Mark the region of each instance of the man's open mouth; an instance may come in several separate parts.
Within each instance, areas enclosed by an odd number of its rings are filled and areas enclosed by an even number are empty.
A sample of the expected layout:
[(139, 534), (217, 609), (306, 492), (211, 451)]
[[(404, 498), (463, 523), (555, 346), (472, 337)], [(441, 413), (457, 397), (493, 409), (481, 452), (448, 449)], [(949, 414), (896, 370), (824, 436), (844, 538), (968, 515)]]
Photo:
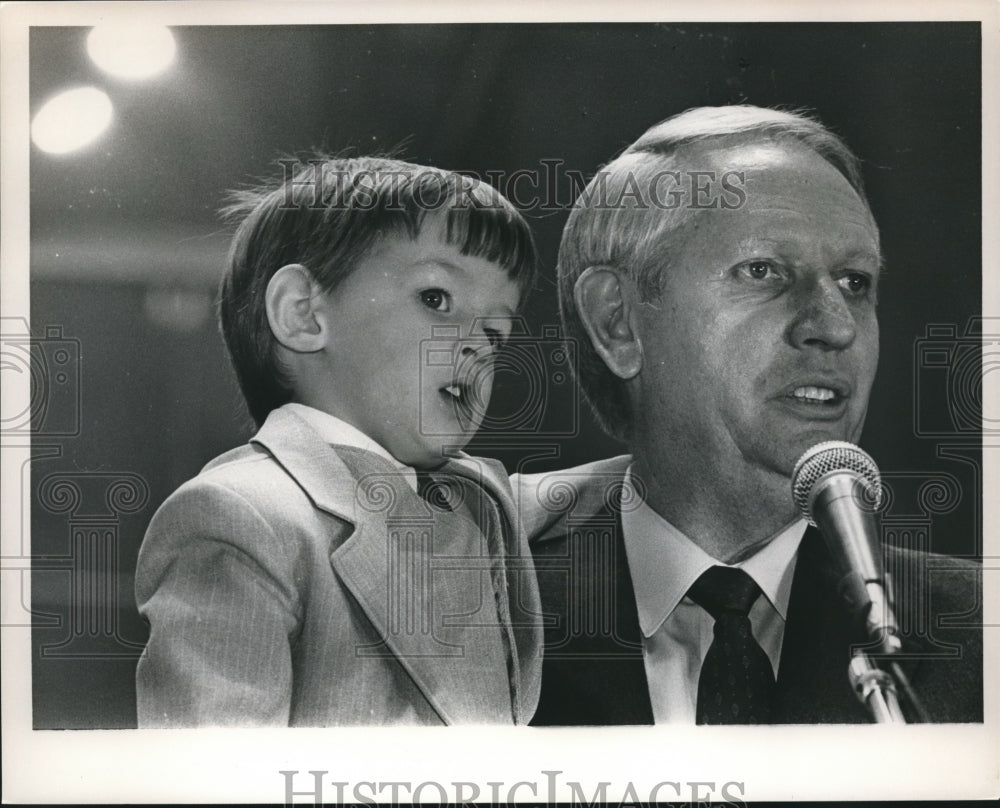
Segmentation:
[(828, 387), (816, 386), (802, 386), (794, 388), (788, 395), (797, 402), (819, 405), (831, 405), (836, 404), (843, 400), (845, 396), (839, 391)]

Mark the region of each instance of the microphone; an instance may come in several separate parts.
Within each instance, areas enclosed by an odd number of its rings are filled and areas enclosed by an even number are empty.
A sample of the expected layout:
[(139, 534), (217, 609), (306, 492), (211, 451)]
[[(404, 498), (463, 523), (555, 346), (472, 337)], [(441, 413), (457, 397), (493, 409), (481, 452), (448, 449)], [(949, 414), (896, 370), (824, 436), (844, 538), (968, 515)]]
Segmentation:
[(792, 476), (792, 494), (797, 507), (808, 522), (819, 529), (841, 575), (840, 591), (849, 608), (863, 626), (866, 635), (884, 655), (898, 653), (901, 648), (898, 627), (892, 609), (892, 595), (890, 583), (883, 569), (881, 550), (874, 514), (881, 502), (882, 490), (878, 468), (870, 456), (855, 445), (840, 440), (815, 444), (801, 456), (795, 465)]

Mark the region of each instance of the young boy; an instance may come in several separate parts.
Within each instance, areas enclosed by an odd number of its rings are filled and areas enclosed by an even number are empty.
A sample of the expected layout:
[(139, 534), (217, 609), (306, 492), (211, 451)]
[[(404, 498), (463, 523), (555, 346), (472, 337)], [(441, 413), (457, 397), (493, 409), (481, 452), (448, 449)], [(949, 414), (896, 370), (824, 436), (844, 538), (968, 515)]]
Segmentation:
[[(535, 248), (529, 229), (517, 211), (494, 188), (467, 177), (390, 159), (312, 159), (286, 182), (244, 193), (232, 210), (244, 217), (234, 239), (221, 292), (221, 328), (257, 431), (250, 443), (218, 458), (166, 500), (149, 526), (139, 557), (136, 584), (138, 606), (151, 625), (148, 645), (137, 672), (139, 726), (300, 725), (528, 723), (537, 700), (540, 673), (538, 596), (528, 550), (518, 526), (506, 476), (500, 464), (460, 453), (480, 423), (492, 388), (491, 362), (535, 273)], [(436, 469), (427, 498), (417, 480)]]

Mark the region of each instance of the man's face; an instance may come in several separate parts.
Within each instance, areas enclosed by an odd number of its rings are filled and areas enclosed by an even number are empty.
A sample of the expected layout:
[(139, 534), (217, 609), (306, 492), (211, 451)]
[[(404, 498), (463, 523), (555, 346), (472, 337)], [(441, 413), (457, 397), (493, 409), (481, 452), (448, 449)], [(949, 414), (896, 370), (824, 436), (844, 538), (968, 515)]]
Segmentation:
[(845, 179), (823, 159), (803, 148), (762, 143), (696, 151), (691, 161), (720, 175), (731, 170), (745, 172), (746, 201), (740, 208), (694, 211), (666, 249), (662, 298), (639, 306), (639, 331), (643, 351), (635, 442), (656, 441), (682, 464), (730, 480), (742, 480), (750, 470), (790, 475), (797, 456), (821, 440), (858, 440), (863, 424), (878, 357), (878, 331), (875, 306), (880, 260), (878, 233), (864, 204)]
[[(521, 291), (501, 267), (481, 258), (463, 255), (458, 248), (445, 242), (443, 219), (428, 216), (417, 239), (411, 240), (404, 234), (387, 236), (323, 302), (333, 331), (321, 371), (329, 381), (319, 404), (325, 410), (355, 426), (405, 464), (424, 467), (442, 463), (442, 445), (465, 445), (481, 423), (492, 389), (492, 363), (497, 345), (508, 336)], [(439, 361), (423, 361), (428, 341), (433, 341)]]

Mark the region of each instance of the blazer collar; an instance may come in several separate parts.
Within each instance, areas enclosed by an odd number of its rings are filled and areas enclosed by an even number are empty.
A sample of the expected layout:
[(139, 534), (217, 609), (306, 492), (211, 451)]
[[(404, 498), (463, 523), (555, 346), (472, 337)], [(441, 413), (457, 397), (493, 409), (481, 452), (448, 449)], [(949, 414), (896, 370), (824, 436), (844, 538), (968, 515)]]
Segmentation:
[(258, 432), (251, 440), (265, 449), (299, 485), (317, 508), (356, 525), (356, 484), (348, 468), (329, 444), (325, 443), (305, 421), (290, 411), (278, 409), (272, 411)]
[[(280, 409), (273, 410), (251, 441), (265, 448), (307, 494), (317, 508), (356, 524), (357, 516), (357, 497), (356, 484), (350, 471), (333, 448), (322, 440), (304, 420), (292, 412)], [(517, 513), (502, 465), (492, 460), (472, 457), (459, 451), (438, 470), (464, 476), (482, 484), (498, 502), (506, 518), (514, 525), (518, 524)], [(392, 472), (391, 465), (386, 461), (385, 468)]]

